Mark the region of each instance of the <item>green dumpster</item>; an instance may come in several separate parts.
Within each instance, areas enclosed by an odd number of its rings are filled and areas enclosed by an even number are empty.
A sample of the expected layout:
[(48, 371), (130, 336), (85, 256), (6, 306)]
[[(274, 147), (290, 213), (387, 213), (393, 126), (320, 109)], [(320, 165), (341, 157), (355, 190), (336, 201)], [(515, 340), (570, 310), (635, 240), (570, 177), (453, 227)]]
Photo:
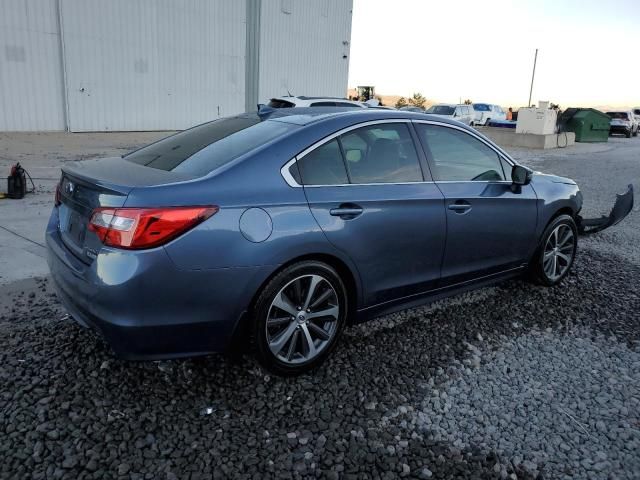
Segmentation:
[(595, 109), (587, 108), (569, 108), (563, 112), (560, 118), (560, 130), (574, 132), (576, 142), (607, 142), (609, 137), (610, 123), (610, 118), (604, 113)]

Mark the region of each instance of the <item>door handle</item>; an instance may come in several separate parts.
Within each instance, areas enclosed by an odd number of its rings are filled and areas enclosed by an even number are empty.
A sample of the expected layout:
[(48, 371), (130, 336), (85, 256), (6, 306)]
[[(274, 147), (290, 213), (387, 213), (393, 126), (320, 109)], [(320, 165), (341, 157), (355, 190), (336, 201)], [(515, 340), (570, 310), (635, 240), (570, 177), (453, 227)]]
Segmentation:
[(455, 213), (462, 214), (466, 213), (472, 209), (471, 204), (465, 201), (464, 201), (459, 200), (454, 203), (448, 205), (448, 209), (454, 211)]
[(363, 213), (363, 209), (359, 206), (354, 204), (342, 204), (337, 208), (333, 208), (329, 212), (331, 216), (337, 216), (345, 219), (349, 219), (354, 218), (358, 216)]

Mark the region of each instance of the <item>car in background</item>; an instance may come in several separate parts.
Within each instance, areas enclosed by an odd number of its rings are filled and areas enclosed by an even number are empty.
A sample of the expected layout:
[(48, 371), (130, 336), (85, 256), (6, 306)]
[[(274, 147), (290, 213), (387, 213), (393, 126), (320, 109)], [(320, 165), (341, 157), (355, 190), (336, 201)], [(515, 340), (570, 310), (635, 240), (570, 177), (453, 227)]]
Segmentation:
[(610, 134), (624, 134), (627, 138), (638, 135), (639, 124), (631, 110), (624, 111), (609, 111), (605, 113), (610, 117)]
[(474, 121), (475, 125), (479, 125), (486, 126), (490, 120), (506, 120), (506, 114), (503, 109), (499, 105), (483, 103), (474, 103), (473, 108), (475, 112), (475, 117)]
[(273, 98), (266, 105), (272, 108), (290, 108), (313, 107), (330, 107), (353, 108), (367, 108), (370, 106), (362, 102), (349, 100), (344, 98), (332, 97), (320, 97), (298, 96), (285, 96)]
[(399, 110), (404, 111), (408, 111), (418, 113), (425, 113), (425, 109), (420, 107), (409, 105), (408, 106), (404, 106), (399, 108)]
[(46, 233), (49, 267), (61, 301), (76, 322), (99, 332), (118, 356), (128, 359), (158, 359), (202, 355), (240, 346), (252, 349), (262, 364), (278, 374), (299, 374), (316, 367), (331, 354), (345, 326), (527, 273), (543, 286), (558, 285), (571, 269), (576, 252), (582, 195), (574, 180), (532, 171), (516, 163), (503, 149), (473, 129), (443, 116), (377, 109), (296, 108), (264, 110), (211, 121), (173, 135), (120, 157), (64, 163)]
[(473, 126), (475, 123), (475, 112), (470, 104), (437, 104), (430, 107), (426, 112), (426, 113), (455, 120), (469, 126)]

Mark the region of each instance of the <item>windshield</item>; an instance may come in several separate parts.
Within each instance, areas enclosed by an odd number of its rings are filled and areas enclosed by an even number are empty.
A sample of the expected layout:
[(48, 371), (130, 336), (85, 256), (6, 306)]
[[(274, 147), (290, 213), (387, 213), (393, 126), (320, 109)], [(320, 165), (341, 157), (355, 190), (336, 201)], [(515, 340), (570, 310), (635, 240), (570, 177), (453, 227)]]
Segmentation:
[(490, 109), (489, 105), (485, 104), (474, 104), (473, 106), (474, 110), (479, 111), (490, 111)]
[(128, 161), (149, 167), (167, 171), (181, 172), (198, 176), (205, 175), (219, 167), (271, 140), (297, 127), (291, 124), (274, 121), (262, 121), (256, 114), (221, 119), (206, 123), (178, 133), (135, 151), (123, 157)]
[(453, 115), (455, 110), (455, 107), (448, 106), (444, 105), (437, 105), (431, 107), (428, 112), (429, 113), (440, 115)]
[(607, 114), (610, 118), (615, 119), (617, 119), (628, 120), (628, 116), (627, 112), (607, 112)]

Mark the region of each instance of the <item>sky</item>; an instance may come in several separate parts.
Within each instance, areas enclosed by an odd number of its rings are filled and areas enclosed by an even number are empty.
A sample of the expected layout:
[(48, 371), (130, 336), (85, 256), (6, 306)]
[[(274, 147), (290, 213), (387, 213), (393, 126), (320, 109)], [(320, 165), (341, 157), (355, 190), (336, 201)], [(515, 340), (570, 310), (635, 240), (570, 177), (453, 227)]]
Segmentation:
[(455, 103), (465, 99), (516, 107), (525, 106), (528, 100), (535, 49), (539, 48), (532, 101), (547, 100), (566, 108), (573, 106), (640, 106), (640, 0), (354, 0), (349, 75), (349, 86), (374, 85), (378, 94), (407, 96), (420, 91), (428, 100)]

